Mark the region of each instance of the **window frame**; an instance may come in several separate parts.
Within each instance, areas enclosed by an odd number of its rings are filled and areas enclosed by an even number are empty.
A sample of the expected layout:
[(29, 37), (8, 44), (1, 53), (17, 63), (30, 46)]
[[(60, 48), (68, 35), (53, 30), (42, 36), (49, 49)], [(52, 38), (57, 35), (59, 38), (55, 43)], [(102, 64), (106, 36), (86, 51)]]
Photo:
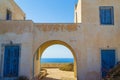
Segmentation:
[[(100, 25), (114, 25), (114, 7), (112, 6), (100, 6), (99, 9), (99, 15)], [(110, 12), (111, 16), (110, 14), (111, 18), (111, 19), (110, 23), (105, 22), (107, 23), (102, 23), (102, 19), (101, 14), (102, 16), (101, 11), (102, 9), (106, 10), (104, 9), (110, 9), (111, 13)]]
[(6, 12), (6, 20), (12, 20), (12, 12), (11, 11), (7, 9)]

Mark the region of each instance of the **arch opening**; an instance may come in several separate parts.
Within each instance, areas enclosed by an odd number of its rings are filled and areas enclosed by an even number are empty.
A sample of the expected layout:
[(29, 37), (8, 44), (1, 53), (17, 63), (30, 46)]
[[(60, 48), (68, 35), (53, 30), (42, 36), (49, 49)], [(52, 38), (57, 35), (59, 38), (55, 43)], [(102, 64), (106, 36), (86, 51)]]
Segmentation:
[(74, 71), (73, 69), (74, 73), (74, 76), (76, 79), (77, 75), (77, 69), (76, 60), (76, 56), (74, 51), (71, 46), (66, 43), (62, 41), (56, 40), (51, 40), (53, 41), (48, 41), (39, 46), (38, 50), (37, 48), (35, 55), (34, 53), (33, 66), (33, 75), (34, 77), (38, 75), (40, 72), (42, 68), (40, 60), (42, 58), (42, 54), (43, 55), (45, 50), (51, 46), (56, 45), (61, 45), (69, 49), (72, 55), (74, 60), (73, 64), (74, 66)]

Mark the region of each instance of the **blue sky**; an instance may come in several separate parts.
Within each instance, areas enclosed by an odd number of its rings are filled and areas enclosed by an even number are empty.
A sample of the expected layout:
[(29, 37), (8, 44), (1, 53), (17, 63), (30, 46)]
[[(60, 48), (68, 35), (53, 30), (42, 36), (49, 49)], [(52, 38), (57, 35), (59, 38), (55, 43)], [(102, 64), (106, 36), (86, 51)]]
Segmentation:
[(15, 1), (22, 9), (25, 13), (26, 15), (26, 19), (31, 20), (32, 20), (37, 23), (39, 22), (40, 23), (73, 23), (74, 19), (74, 6), (76, 2), (77, 4), (77, 0), (15, 0)]
[[(15, 1), (25, 13), (26, 15), (26, 19), (28, 20), (32, 20), (36, 23), (73, 23), (74, 21), (74, 6), (77, 2), (77, 0), (15, 0)], [(49, 47), (44, 51), (44, 52), (42, 57), (45, 58), (54, 58), (52, 57), (57, 58), (73, 58), (73, 56), (70, 50), (64, 46), (60, 45), (54, 45)]]
[(72, 52), (66, 47), (62, 45), (53, 45), (51, 46), (50, 46), (43, 52), (42, 57), (43, 58), (73, 58)]

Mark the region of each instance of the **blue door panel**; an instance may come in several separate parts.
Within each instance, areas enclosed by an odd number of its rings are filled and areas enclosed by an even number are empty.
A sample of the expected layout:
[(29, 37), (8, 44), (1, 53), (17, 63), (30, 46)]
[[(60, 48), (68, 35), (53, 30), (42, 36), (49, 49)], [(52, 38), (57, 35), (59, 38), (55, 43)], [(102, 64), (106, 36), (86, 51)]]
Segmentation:
[(102, 65), (101, 63), (102, 67), (102, 77), (105, 77), (109, 70), (114, 67), (115, 63), (115, 50), (101, 50), (101, 61)]
[[(9, 74), (11, 72), (7, 72), (10, 71), (10, 51), (9, 47), (6, 47), (5, 50), (4, 60), (6, 59), (8, 60), (4, 61), (4, 77), (5, 75), (6, 77), (7, 73)], [(6, 54), (7, 52), (7, 56)]]
[(15, 54), (20, 52), (17, 51), (19, 51), (18, 47), (14, 47), (13, 54), (14, 52), (13, 57), (14, 55), (13, 62), (13, 71), (12, 69), (14, 76), (17, 76), (18, 74), (18, 70), (19, 64), (18, 66), (19, 62), (19, 54)]
[(5, 46), (5, 50), (4, 59), (4, 77), (17, 77), (18, 76), (19, 62), (19, 46)]

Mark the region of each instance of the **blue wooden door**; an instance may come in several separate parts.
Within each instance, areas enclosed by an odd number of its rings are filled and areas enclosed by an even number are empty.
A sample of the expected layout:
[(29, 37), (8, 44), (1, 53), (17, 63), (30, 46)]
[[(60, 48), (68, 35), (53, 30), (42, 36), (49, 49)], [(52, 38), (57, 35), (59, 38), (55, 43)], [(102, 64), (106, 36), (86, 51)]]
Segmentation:
[(5, 50), (4, 59), (4, 77), (17, 77), (18, 75), (19, 61), (19, 46), (5, 46)]
[(115, 63), (115, 50), (101, 50), (101, 56), (102, 70), (102, 77), (105, 77), (109, 70), (114, 67)]

